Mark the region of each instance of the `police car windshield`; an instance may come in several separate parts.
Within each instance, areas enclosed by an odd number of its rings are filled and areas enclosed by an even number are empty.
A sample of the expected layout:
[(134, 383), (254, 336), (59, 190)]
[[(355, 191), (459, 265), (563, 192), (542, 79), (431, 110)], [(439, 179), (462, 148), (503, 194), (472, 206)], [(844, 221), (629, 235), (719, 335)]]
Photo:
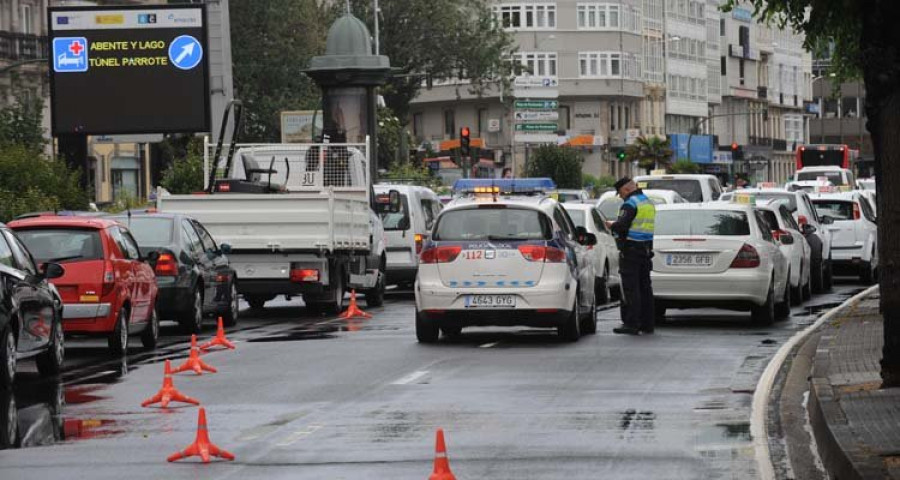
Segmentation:
[(552, 238), (551, 226), (548, 218), (539, 211), (529, 209), (511, 208), (476, 208), (472, 209), (462, 209), (445, 212), (439, 219), (433, 235), (434, 241), (502, 240), (548, 240)]
[(655, 235), (688, 235), (745, 236), (750, 235), (750, 226), (745, 212), (728, 210), (659, 210), (655, 222)]
[(649, 179), (640, 181), (641, 188), (645, 189), (660, 190), (669, 190), (674, 191), (681, 195), (688, 203), (699, 203), (703, 201), (701, 184), (699, 180), (691, 179)]

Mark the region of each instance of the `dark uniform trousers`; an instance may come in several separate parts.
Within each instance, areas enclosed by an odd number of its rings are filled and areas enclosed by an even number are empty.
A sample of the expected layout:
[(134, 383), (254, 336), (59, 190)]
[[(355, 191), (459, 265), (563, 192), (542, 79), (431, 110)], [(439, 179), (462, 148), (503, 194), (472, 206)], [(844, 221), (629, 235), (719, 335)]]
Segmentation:
[(621, 316), (623, 324), (629, 328), (654, 329), (654, 305), (650, 274), (652, 267), (652, 242), (642, 242), (626, 241), (620, 251), (620, 273), (624, 298), (621, 304)]

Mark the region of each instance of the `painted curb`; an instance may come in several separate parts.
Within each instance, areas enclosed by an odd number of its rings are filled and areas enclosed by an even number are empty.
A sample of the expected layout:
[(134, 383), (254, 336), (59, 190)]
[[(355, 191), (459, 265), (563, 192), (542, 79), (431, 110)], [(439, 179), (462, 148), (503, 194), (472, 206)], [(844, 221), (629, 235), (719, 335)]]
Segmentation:
[(769, 397), (778, 373), (791, 351), (812, 332), (843, 310), (858, 303), (878, 289), (879, 285), (875, 285), (852, 297), (824, 314), (815, 322), (789, 339), (776, 353), (765, 369), (758, 382), (752, 400), (750, 431), (752, 436), (759, 476), (763, 480), (776, 480), (774, 465), (771, 459), (767, 426)]

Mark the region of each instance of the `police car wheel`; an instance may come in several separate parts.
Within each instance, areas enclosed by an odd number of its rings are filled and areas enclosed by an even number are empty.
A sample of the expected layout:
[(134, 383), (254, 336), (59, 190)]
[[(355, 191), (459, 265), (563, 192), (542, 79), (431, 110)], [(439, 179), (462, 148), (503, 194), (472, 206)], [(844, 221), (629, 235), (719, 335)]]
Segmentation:
[(581, 332), (585, 335), (591, 335), (596, 334), (597, 328), (596, 312), (597, 305), (596, 297), (594, 301), (589, 308), (588, 312), (582, 320), (581, 328)]
[(416, 314), (416, 334), (418, 342), (423, 343), (436, 343), (438, 340), (440, 332), (440, 328), (436, 323), (425, 318), (423, 314), (417, 311)]
[(580, 301), (576, 296), (576, 300), (570, 313), (564, 321), (558, 327), (558, 334), (561, 340), (568, 342), (576, 342), (580, 336), (580, 330), (579, 305)]

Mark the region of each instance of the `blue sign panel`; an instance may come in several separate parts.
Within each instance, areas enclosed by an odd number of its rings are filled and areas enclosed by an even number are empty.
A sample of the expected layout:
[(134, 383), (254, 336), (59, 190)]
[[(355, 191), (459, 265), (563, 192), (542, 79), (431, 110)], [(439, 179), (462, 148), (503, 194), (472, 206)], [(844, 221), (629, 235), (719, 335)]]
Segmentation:
[(735, 7), (732, 11), (732, 17), (736, 20), (747, 22), (752, 22), (752, 11), (746, 8), (740, 7)]
[(176, 38), (171, 42), (168, 50), (168, 54), (172, 64), (176, 67), (182, 70), (191, 70), (199, 65), (203, 56), (203, 48), (199, 41), (195, 38), (189, 35), (183, 35)]
[(687, 144), (689, 136), (690, 138), (690, 160), (695, 163), (702, 164), (708, 164), (713, 163), (713, 138), (708, 135), (669, 134), (670, 148), (674, 151), (675, 160), (689, 158)]
[(53, 39), (53, 66), (54, 72), (62, 73), (77, 72), (84, 72), (88, 70), (88, 43), (86, 37), (59, 37)]

